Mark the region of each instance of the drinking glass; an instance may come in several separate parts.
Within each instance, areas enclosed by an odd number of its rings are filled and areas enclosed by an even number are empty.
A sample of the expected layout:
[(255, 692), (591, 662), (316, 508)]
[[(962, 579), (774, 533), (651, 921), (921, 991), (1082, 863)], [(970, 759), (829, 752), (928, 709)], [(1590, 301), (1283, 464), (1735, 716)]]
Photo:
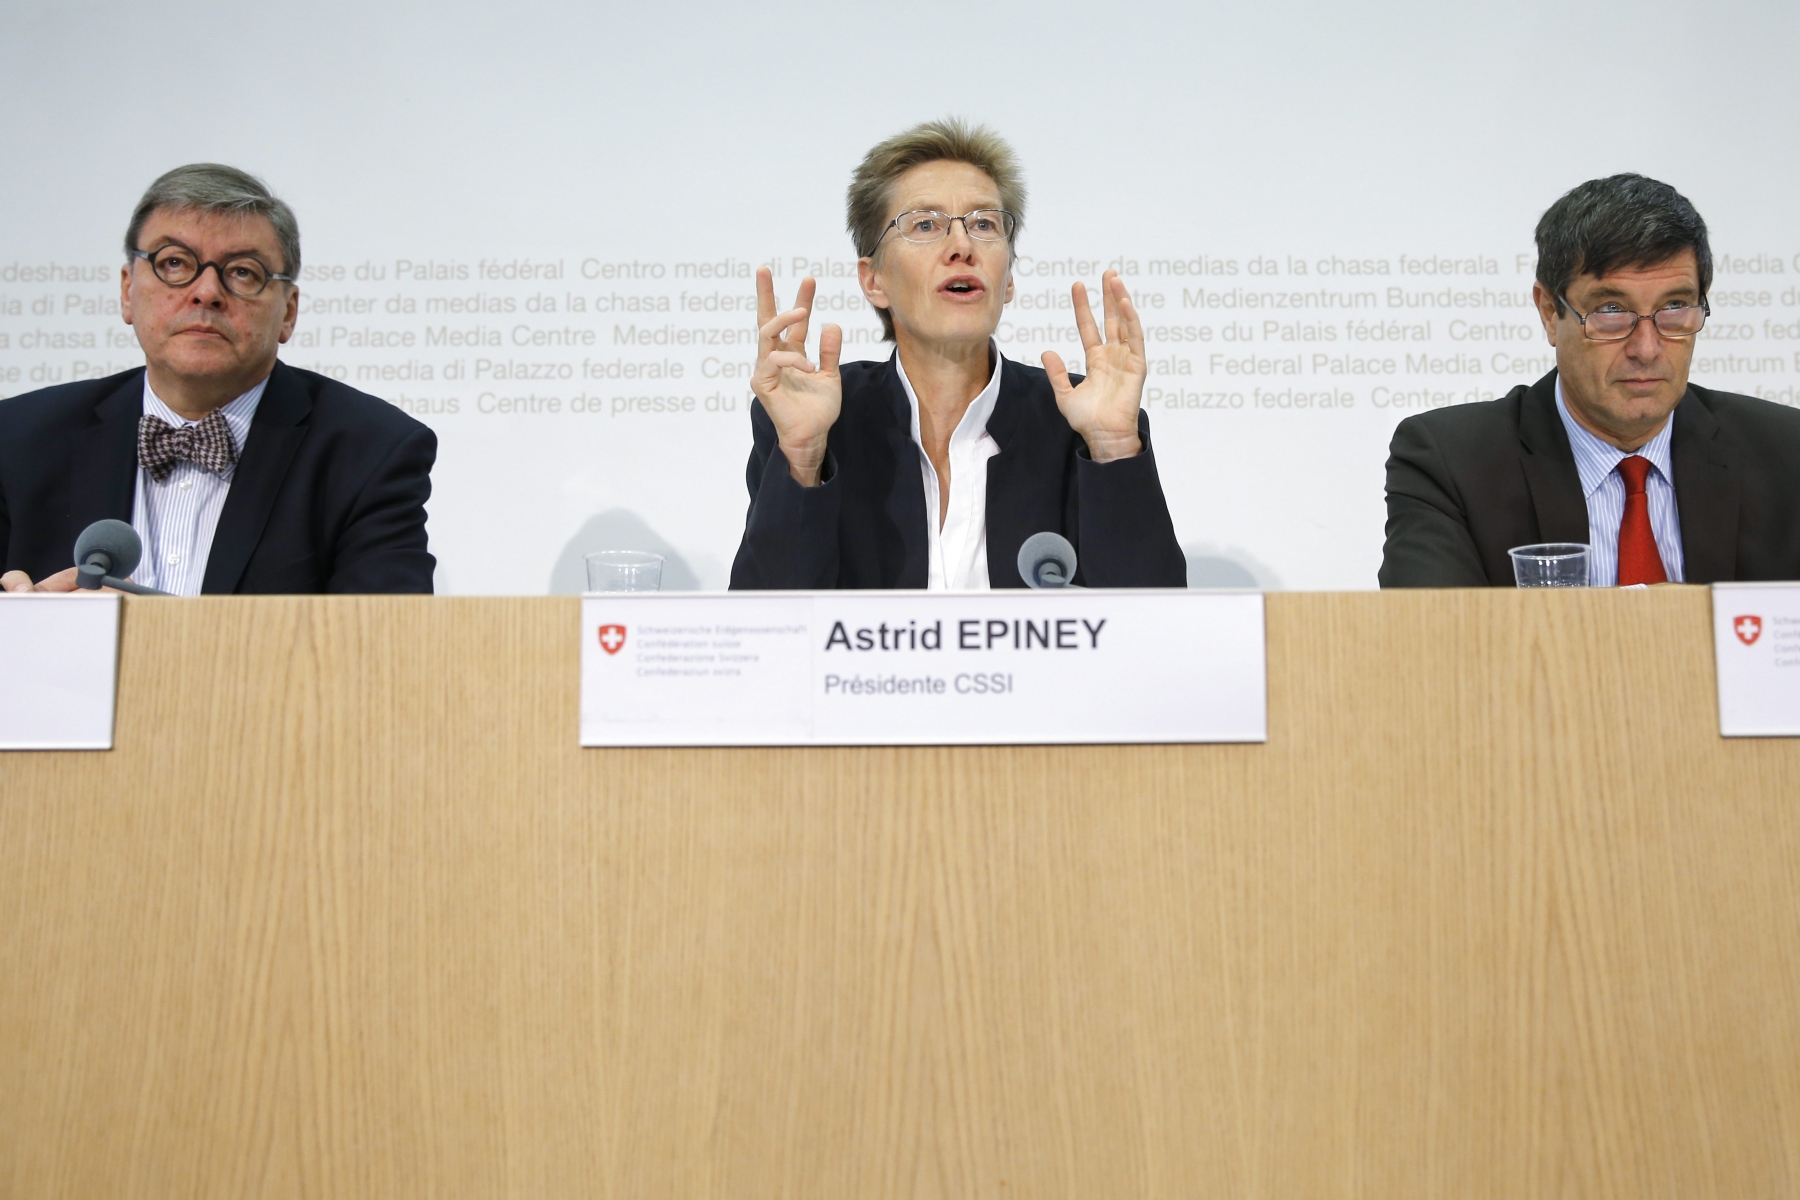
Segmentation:
[(663, 560), (661, 555), (648, 552), (610, 550), (590, 553), (584, 555), (589, 592), (654, 592), (659, 590)]
[(1577, 543), (1549, 543), (1517, 547), (1509, 550), (1518, 587), (1589, 587), (1589, 545)]

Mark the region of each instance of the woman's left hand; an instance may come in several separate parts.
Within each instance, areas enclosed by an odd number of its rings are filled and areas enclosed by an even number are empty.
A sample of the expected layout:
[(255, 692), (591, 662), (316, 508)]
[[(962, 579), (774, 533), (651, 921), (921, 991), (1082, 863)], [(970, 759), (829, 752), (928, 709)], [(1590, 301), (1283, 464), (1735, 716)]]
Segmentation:
[(1137, 422), (1148, 368), (1142, 329), (1126, 288), (1116, 271), (1108, 270), (1102, 279), (1105, 340), (1097, 329), (1084, 284), (1076, 282), (1072, 290), (1075, 317), (1086, 357), (1086, 376), (1079, 386), (1072, 385), (1066, 365), (1058, 354), (1046, 351), (1041, 358), (1054, 390), (1057, 405), (1072, 428), (1083, 438), (1095, 463), (1131, 457), (1142, 451)]

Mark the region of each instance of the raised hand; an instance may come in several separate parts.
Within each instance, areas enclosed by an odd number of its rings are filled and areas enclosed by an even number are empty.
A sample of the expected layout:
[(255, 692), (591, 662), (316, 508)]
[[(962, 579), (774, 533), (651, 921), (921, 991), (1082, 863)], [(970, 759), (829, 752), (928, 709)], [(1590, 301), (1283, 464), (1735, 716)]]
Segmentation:
[(1062, 358), (1052, 351), (1041, 356), (1054, 391), (1057, 405), (1072, 428), (1082, 436), (1095, 463), (1134, 456), (1142, 450), (1137, 421), (1148, 368), (1141, 325), (1125, 286), (1115, 271), (1108, 270), (1102, 279), (1105, 338), (1103, 342), (1090, 308), (1084, 283), (1074, 283), (1072, 290), (1075, 317), (1086, 357), (1087, 373), (1080, 386), (1073, 386)]
[(843, 337), (841, 327), (828, 323), (821, 332), (817, 365), (807, 358), (805, 348), (816, 283), (810, 276), (801, 281), (794, 308), (777, 315), (771, 272), (765, 267), (757, 271), (758, 356), (750, 386), (776, 428), (779, 443), (794, 479), (806, 487), (820, 483), (829, 433), (841, 411), (842, 387), (839, 365)]

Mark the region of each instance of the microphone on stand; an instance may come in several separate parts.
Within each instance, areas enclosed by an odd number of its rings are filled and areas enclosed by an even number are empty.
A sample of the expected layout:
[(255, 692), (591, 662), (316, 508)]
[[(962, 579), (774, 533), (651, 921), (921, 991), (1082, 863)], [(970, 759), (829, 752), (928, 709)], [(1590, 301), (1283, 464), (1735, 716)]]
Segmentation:
[(1075, 550), (1069, 541), (1057, 533), (1045, 531), (1033, 535), (1024, 541), (1018, 553), (1017, 564), (1020, 574), (1029, 587), (1036, 589), (1051, 589), (1080, 588), (1071, 582), (1076, 570), (1077, 560)]
[(96, 590), (106, 587), (137, 595), (166, 596), (171, 594), (126, 580), (142, 558), (142, 542), (130, 524), (112, 519), (106, 519), (91, 524), (79, 536), (74, 548), (74, 560), (78, 569), (77, 586), (85, 590)]

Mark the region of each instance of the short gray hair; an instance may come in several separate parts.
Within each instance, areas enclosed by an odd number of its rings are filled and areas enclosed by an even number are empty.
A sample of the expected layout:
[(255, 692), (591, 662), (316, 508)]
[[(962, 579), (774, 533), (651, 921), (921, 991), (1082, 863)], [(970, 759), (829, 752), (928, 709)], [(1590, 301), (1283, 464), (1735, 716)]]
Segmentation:
[(299, 277), (301, 258), (298, 223), (289, 205), (273, 195), (260, 179), (234, 167), (211, 163), (197, 163), (171, 169), (151, 184), (135, 208), (123, 242), (128, 259), (140, 247), (136, 244), (147, 219), (158, 210), (189, 211), (261, 216), (272, 224), (284, 260), (279, 273)]

